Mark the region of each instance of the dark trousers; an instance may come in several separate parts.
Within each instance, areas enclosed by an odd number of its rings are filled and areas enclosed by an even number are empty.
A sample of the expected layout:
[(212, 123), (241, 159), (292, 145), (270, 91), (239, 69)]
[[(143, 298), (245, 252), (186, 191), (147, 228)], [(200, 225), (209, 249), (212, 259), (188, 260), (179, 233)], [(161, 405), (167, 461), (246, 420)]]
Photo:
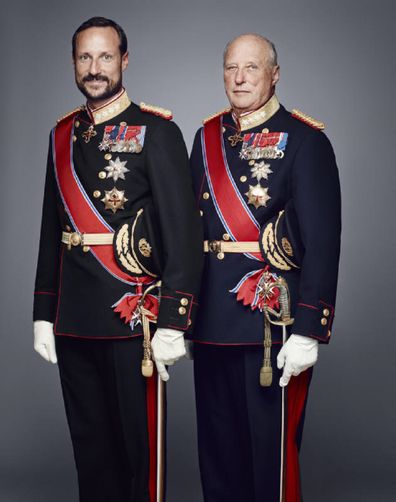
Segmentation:
[[(276, 368), (276, 358), (280, 347), (272, 347), (273, 384), (268, 388), (260, 387), (259, 374), (263, 359), (263, 349), (259, 347), (239, 346), (219, 346), (195, 343), (194, 348), (194, 369), (196, 396), (199, 462), (205, 502), (297, 502), (301, 502), (298, 460), (298, 450), (300, 445), (306, 400), (311, 375), (310, 371), (293, 378), (283, 396), (278, 382), (282, 372)], [(284, 401), (285, 418), (282, 422), (282, 400)]]
[(67, 417), (72, 440), (78, 476), (80, 502), (150, 502), (149, 489), (150, 462), (149, 445), (149, 431), (146, 394), (147, 388), (147, 381), (141, 374), (142, 344), (141, 338), (124, 340), (87, 340), (56, 336), (56, 346), (61, 382)]

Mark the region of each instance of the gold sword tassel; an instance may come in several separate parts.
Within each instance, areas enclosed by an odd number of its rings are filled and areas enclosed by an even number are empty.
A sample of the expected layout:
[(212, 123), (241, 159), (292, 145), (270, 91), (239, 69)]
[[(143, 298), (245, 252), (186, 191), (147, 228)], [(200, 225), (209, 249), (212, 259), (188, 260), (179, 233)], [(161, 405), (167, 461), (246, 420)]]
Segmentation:
[(161, 284), (161, 281), (159, 281), (154, 284), (148, 287), (143, 294), (139, 301), (138, 307), (138, 311), (141, 319), (143, 330), (143, 356), (141, 368), (142, 374), (145, 377), (151, 377), (153, 374), (153, 366), (151, 345), (150, 322), (156, 323), (157, 319), (153, 319), (153, 316), (151, 312), (144, 308), (144, 302), (146, 297), (149, 292), (156, 288), (160, 288)]

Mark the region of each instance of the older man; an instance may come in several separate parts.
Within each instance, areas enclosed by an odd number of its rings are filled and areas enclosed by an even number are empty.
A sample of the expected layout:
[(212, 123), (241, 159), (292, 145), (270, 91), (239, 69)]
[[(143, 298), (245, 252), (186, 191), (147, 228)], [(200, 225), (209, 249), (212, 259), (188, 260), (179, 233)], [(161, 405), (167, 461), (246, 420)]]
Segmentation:
[(299, 111), (288, 112), (279, 103), (274, 91), (280, 74), (275, 47), (269, 40), (256, 34), (244, 34), (231, 41), (224, 51), (224, 84), (231, 107), (208, 118), (196, 136), (191, 157), (191, 163), (197, 199), (204, 225), (206, 256), (199, 313), (193, 337), (199, 456), (205, 502), (301, 502), (298, 456), (307, 394), (313, 366), (317, 359), (318, 343), (328, 343), (334, 316), (340, 240), (340, 193), (337, 167), (330, 142), (321, 130), (324, 125)]
[[(45, 359), (58, 364), (78, 475), (81, 502), (155, 502), (163, 500), (162, 399), (157, 393), (157, 375), (150, 376), (151, 366), (148, 322), (158, 320), (152, 346), (159, 374), (164, 381), (169, 377), (164, 364), (171, 364), (185, 353), (183, 334), (192, 325), (201, 270), (202, 243), (199, 216), (195, 208), (187, 154), (180, 130), (171, 120), (171, 113), (161, 108), (131, 103), (122, 84), (122, 73), (128, 66), (127, 38), (121, 27), (113, 21), (103, 18), (93, 18), (80, 25), (73, 37), (73, 59), (77, 86), (87, 99), (87, 103), (61, 119), (51, 133), (47, 170), (34, 307), (35, 348)], [(160, 303), (155, 284), (159, 277), (162, 281)]]

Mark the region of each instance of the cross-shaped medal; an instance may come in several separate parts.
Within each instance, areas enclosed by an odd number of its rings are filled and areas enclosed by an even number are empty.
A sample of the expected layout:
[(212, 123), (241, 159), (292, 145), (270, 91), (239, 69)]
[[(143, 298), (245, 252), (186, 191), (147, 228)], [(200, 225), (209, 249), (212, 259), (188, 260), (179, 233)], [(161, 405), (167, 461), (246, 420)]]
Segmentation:
[(95, 125), (91, 124), (88, 129), (84, 132), (83, 131), (82, 136), (84, 139), (85, 143), (89, 143), (89, 142), (91, 138), (96, 136), (97, 134), (98, 133), (94, 130), (94, 126)]
[(243, 142), (243, 137), (238, 130), (234, 135), (228, 137), (228, 141), (229, 140), (232, 147), (234, 147), (236, 146), (238, 142)]

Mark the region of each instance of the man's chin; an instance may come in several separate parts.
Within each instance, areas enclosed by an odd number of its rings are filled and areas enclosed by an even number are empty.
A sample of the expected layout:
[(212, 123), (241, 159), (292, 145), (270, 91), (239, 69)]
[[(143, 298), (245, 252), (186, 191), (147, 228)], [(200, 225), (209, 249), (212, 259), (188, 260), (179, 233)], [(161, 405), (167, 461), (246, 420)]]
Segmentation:
[(104, 89), (90, 90), (84, 88), (83, 95), (84, 93), (85, 97), (91, 101), (97, 101), (105, 99), (115, 94), (114, 90), (108, 88)]
[(240, 98), (242, 99), (234, 99), (231, 101), (231, 105), (234, 109), (239, 111), (240, 113), (244, 113), (252, 108), (252, 104), (251, 100)]
[(89, 89), (84, 85), (78, 85), (79, 89), (86, 98), (93, 104), (112, 98), (115, 95), (122, 89), (122, 84), (112, 87), (107, 86), (105, 89), (99, 89), (95, 90), (93, 89)]

